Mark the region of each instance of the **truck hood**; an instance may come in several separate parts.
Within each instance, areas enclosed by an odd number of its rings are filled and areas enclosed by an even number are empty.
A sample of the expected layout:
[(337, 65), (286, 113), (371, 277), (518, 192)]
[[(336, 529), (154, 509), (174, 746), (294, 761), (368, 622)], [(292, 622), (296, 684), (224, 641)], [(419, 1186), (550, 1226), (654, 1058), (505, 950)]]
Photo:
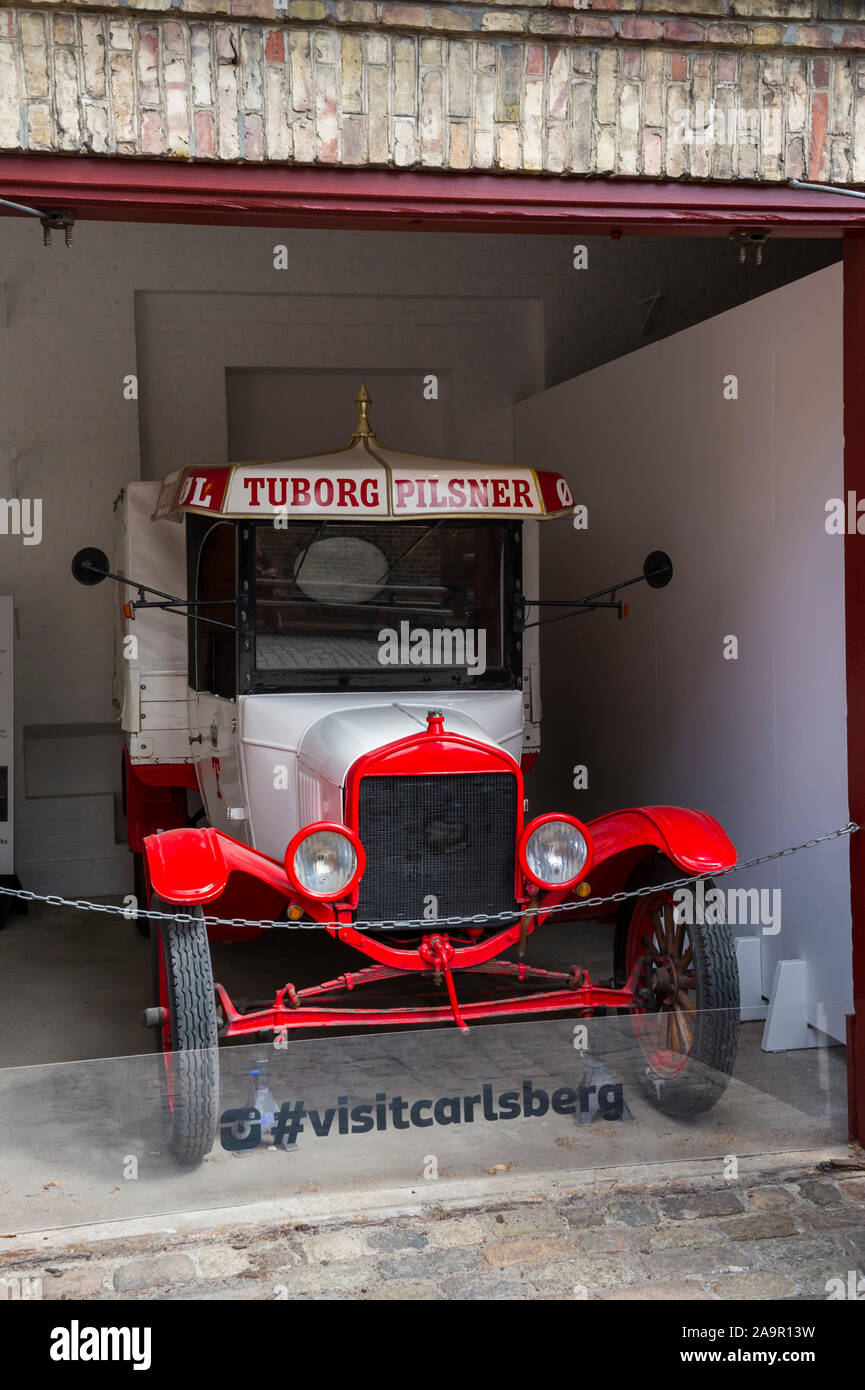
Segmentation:
[(401, 739), (420, 734), (426, 727), (429, 708), (442, 709), (445, 730), (468, 737), (493, 748), (502, 748), (519, 762), (522, 745), (522, 694), (521, 690), (491, 691), (414, 691), (290, 692), (241, 696), (237, 705), (250, 843), (267, 854), (280, 860), (291, 837), (300, 827), (318, 820), (341, 821), (343, 812), (343, 791), (348, 771), (359, 757)]
[[(359, 757), (398, 740), (420, 732), (427, 727), (426, 715), (429, 709), (442, 707), (428, 697), (420, 703), (400, 702), (401, 709), (391, 703), (336, 711), (325, 715), (312, 723), (301, 737), (298, 748), (298, 767), (337, 786), (343, 787), (349, 769)], [(496, 742), (475, 719), (461, 711), (444, 708), (444, 726), (447, 731), (465, 736), (494, 747), (498, 746)]]
[(242, 696), (239, 701), (240, 737), (247, 752), (283, 753), (300, 768), (341, 788), (348, 770), (358, 756), (426, 729), (429, 709), (443, 710), (445, 730), (467, 736), (493, 746), (502, 747), (519, 761), (522, 742), (522, 695), (519, 690), (442, 692), (440, 691), (353, 692), (349, 695), (326, 693), (279, 693)]

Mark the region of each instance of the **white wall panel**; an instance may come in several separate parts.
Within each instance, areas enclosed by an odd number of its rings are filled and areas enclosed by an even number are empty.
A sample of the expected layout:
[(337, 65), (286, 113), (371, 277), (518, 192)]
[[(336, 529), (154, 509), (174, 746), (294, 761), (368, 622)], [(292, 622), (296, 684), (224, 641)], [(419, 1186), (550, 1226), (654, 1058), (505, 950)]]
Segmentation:
[[(676, 574), (667, 590), (631, 589), (631, 617), (623, 623), (601, 612), (542, 629), (543, 750), (535, 777), (534, 800), (588, 817), (625, 805), (668, 802), (705, 809), (721, 819), (744, 858), (802, 840), (847, 821), (843, 539), (825, 533), (825, 501), (842, 493), (842, 280), (835, 265), (569, 381), (517, 406), (517, 461), (559, 468), (589, 511), (589, 529), (578, 533), (565, 523), (543, 528), (541, 561), (544, 597), (577, 595), (638, 573), (645, 553), (657, 547), (670, 551)], [(824, 1002), (831, 1035), (843, 1039), (843, 1015), (852, 992), (848, 844), (841, 840), (732, 880), (738, 886), (781, 887), (781, 931), (762, 936), (765, 991), (780, 956), (806, 959), (812, 1005)], [(589, 789), (574, 791), (571, 770), (576, 762), (589, 765)], [(739, 637), (739, 660), (722, 659), (726, 635)], [(730, 373), (738, 377), (738, 400), (724, 400), (723, 381)]]

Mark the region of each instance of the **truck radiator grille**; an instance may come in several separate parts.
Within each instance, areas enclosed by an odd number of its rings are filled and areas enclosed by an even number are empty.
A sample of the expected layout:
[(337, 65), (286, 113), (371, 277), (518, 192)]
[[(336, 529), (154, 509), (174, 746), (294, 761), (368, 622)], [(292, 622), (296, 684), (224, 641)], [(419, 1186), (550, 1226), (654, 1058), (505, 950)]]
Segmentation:
[(513, 909), (517, 807), (517, 781), (511, 773), (366, 777), (360, 783), (358, 832), (366, 854), (366, 870), (359, 886), (358, 919), (410, 920), (423, 917), (425, 897), (437, 898), (437, 916), (467, 915)]

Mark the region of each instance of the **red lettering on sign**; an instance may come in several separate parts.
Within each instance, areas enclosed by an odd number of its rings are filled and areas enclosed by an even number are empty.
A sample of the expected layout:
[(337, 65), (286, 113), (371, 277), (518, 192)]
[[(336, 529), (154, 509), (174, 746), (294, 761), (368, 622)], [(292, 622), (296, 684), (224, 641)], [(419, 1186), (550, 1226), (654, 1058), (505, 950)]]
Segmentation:
[(492, 504), (495, 507), (502, 507), (507, 505), (508, 501), (508, 480), (496, 478), (491, 481), (493, 501)]
[(448, 490), (448, 506), (454, 509), (463, 508), (466, 503), (465, 480), (461, 479), (453, 479), (449, 481)]
[(489, 500), (487, 480), (468, 479), (469, 495), (469, 506), (481, 508), (489, 506)]
[(258, 495), (260, 490), (265, 483), (265, 479), (257, 477), (247, 477), (243, 479), (243, 486), (249, 491), (249, 506), (256, 506), (260, 505)]
[(360, 488), (360, 494), (361, 504), (365, 507), (374, 507), (378, 505), (379, 499), (378, 480), (374, 478), (366, 478), (361, 481)]
[(434, 478), (429, 481), (431, 501), (430, 505), (434, 508), (441, 509), (447, 507), (447, 501), (439, 496), (438, 485), (438, 480)]
[(310, 484), (308, 479), (300, 477), (292, 477), (292, 506), (305, 506), (309, 505), (310, 499)]
[(357, 490), (357, 484), (355, 479), (342, 477), (338, 479), (338, 506), (345, 507), (349, 505), (356, 507), (358, 503), (356, 492)]
[(514, 495), (514, 506), (517, 507), (525, 506), (531, 509), (530, 483), (526, 480), (517, 479), (513, 481)]
[(397, 479), (394, 484), (396, 496), (395, 501), (395, 505), (397, 509), (404, 508), (406, 504), (406, 500), (411, 494), (415, 486), (414, 480), (409, 479)]
[(325, 507), (330, 505), (333, 501), (335, 489), (333, 481), (328, 478), (317, 479), (313, 487), (313, 493), (314, 499), (317, 505)]
[(287, 478), (267, 478), (268, 500), (271, 506), (278, 508), (285, 507), (287, 499)]

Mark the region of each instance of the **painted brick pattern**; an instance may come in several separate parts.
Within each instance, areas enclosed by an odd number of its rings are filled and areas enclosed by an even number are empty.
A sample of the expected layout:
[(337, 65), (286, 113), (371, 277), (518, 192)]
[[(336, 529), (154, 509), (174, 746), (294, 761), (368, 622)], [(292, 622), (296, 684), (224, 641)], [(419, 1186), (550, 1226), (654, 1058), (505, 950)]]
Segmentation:
[(288, 0), (285, 23), (265, 23), (272, 0), (242, 0), (244, 18), (221, 17), (241, 0), (188, 0), (165, 15), (170, 0), (148, 0), (146, 16), (106, 3), (101, 14), (70, 5), (62, 11), (23, 7), (0, 10), (0, 149), (182, 159), (589, 175), (778, 181), (794, 177), (843, 183), (865, 181), (865, 60), (865, 24), (848, 23), (843, 4), (830, 6), (841, 21), (820, 23), (820, 0), (736, 0), (734, 23), (729, 0), (679, 0), (665, 18), (654, 18), (623, 0), (593, 1), (591, 16), (548, 5), (488, 9), (467, 3), (453, 9), (337, 0)]
[[(855, 27), (863, 18), (861, 0), (665, 0), (531, 0), (457, 0), (447, 6), (420, 0), (284, 0), (103, 0), (96, 6), (92, 0), (65, 0), (64, 8), (141, 13), (177, 12), (198, 18), (233, 17), (238, 19), (317, 21), (353, 26), (511, 33), (550, 33), (682, 43), (751, 43), (809, 47), (860, 46)], [(19, 8), (44, 8), (45, 0), (19, 0)]]

